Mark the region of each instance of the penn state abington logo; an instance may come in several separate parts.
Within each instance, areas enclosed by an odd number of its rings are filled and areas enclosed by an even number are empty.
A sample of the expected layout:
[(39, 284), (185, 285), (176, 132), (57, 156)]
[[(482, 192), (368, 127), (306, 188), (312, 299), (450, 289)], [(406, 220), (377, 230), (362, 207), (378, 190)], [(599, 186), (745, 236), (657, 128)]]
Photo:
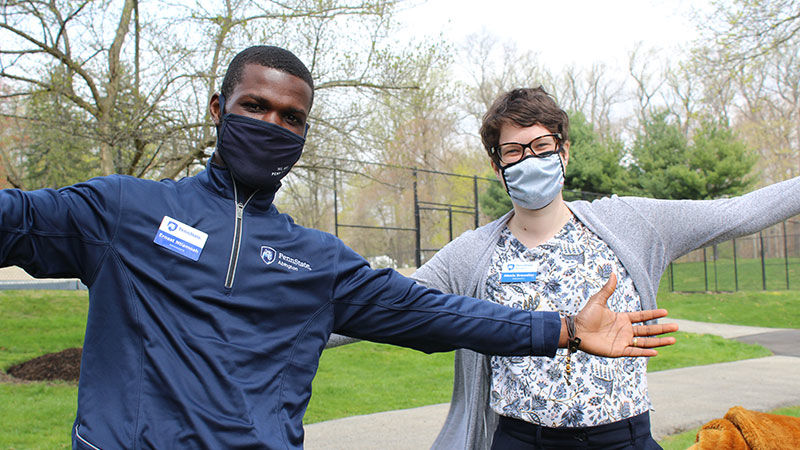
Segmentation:
[(260, 254), (263, 261), (268, 265), (272, 264), (275, 261), (277, 253), (274, 249), (268, 246), (262, 246)]

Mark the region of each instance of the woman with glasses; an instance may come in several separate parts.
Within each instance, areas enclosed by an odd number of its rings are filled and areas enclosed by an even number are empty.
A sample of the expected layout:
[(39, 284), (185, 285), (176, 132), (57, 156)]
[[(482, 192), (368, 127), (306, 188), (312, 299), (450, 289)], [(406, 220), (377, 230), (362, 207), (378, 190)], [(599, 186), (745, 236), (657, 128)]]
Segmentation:
[[(569, 162), (569, 117), (542, 88), (513, 90), (498, 97), (484, 117), (480, 133), (495, 173), (512, 199), (513, 210), (486, 226), (467, 232), (446, 246), (412, 276), (418, 281), (439, 290), (477, 297), (519, 308), (572, 315), (581, 309), (587, 299), (609, 281), (617, 286), (607, 305), (614, 311), (633, 311), (656, 308), (656, 294), (662, 273), (671, 261), (697, 248), (755, 232), (800, 213), (800, 179), (796, 178), (735, 198), (704, 201), (665, 200), (613, 196), (590, 202), (564, 202), (561, 192)], [(646, 449), (659, 447), (651, 436), (645, 358), (602, 358), (583, 353), (578, 342), (551, 359), (534, 357), (488, 357), (467, 351), (457, 351), (453, 398), (447, 420), (433, 448), (447, 449), (619, 448)], [(642, 338), (634, 338), (630, 345), (642, 346)]]

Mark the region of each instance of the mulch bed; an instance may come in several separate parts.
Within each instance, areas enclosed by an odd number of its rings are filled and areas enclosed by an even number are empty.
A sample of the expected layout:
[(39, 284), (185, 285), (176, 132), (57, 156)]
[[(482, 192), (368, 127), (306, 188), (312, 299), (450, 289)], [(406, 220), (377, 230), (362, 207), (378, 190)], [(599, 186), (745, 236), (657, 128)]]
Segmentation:
[(48, 381), (59, 380), (77, 382), (79, 378), (82, 348), (70, 348), (60, 352), (47, 354), (19, 364), (10, 367), (6, 373), (18, 379), (33, 381)]

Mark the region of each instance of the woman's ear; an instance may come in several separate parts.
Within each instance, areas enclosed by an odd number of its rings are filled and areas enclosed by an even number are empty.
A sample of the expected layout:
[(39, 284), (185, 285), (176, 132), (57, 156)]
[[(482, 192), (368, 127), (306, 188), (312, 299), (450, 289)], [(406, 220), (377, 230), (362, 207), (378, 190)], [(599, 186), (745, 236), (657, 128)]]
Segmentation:
[(493, 159), (490, 159), (490, 164), (496, 176), (498, 176), (500, 172), (499, 168), (496, 164)]
[(560, 154), (564, 165), (565, 168), (567, 166), (569, 161), (569, 157), (570, 141), (566, 141), (562, 144), (563, 150)]
[(504, 178), (502, 174), (501, 170), (497, 164), (494, 160), (490, 158), (490, 163), (496, 177), (501, 183), (503, 189), (507, 189)]

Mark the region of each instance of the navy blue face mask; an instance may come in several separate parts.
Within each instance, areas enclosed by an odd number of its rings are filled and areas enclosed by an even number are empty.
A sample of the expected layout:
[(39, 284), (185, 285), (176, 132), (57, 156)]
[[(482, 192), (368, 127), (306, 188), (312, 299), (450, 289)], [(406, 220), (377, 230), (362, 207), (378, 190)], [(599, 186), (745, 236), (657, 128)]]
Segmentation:
[[(236, 114), (225, 113), (225, 98), (220, 93), (219, 100), (221, 119), (217, 135), (217, 151), (235, 180), (257, 190), (277, 191), (281, 185), (280, 181), (300, 158), (306, 139), (276, 124)], [(306, 123), (306, 134), (309, 127)]]

